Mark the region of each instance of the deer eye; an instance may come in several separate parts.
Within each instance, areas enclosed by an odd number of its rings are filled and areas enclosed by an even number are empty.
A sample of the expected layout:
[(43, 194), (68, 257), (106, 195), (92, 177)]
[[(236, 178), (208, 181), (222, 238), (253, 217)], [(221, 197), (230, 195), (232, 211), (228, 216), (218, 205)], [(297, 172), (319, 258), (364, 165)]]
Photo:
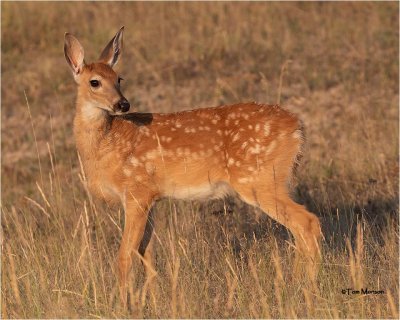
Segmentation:
[(96, 80), (90, 80), (90, 83), (91, 87), (95, 88), (99, 87), (100, 83), (100, 81)]
[(125, 80), (121, 77), (118, 77), (118, 84), (120, 84), (122, 80)]

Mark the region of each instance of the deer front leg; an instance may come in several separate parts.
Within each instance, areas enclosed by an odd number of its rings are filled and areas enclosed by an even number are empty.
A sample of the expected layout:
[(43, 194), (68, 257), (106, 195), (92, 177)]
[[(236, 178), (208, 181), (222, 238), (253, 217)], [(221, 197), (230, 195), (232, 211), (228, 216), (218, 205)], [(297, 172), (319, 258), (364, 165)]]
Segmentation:
[(119, 288), (121, 301), (125, 307), (127, 300), (127, 280), (132, 264), (132, 257), (138, 252), (139, 246), (143, 238), (144, 233), (148, 217), (148, 212), (151, 205), (152, 201), (146, 197), (145, 199), (140, 199), (131, 197), (131, 198), (127, 199), (125, 205), (125, 224), (120, 247), (118, 254)]

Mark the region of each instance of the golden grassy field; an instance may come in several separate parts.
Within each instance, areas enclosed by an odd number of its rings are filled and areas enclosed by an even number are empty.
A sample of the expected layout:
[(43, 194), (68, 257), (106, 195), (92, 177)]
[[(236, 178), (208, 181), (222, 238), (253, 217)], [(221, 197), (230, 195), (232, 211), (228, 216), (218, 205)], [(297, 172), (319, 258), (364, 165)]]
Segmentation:
[[(374, 3), (224, 3), (65, 2), (59, 3), (1, 2), (2, 58), (2, 143), (2, 226), (1, 311), (4, 318), (398, 318), (399, 298), (398, 160), (399, 50), (399, 4), (395, 2)], [(204, 203), (163, 200), (155, 205), (157, 274), (154, 288), (147, 291), (140, 261), (135, 263), (130, 290), (130, 309), (124, 310), (119, 305), (115, 260), (123, 226), (123, 213), (120, 207), (111, 208), (100, 201), (93, 201), (83, 188), (81, 172), (72, 134), (76, 88), (63, 54), (64, 31), (79, 37), (88, 61), (96, 59), (104, 46), (122, 25), (125, 25), (124, 53), (117, 67), (124, 79), (123, 93), (141, 111), (166, 112), (246, 101), (279, 103), (300, 116), (305, 124), (308, 141), (293, 193), (294, 198), (320, 217), (324, 233), (323, 254), (318, 276), (315, 282), (301, 270), (293, 271), (294, 251), (292, 235), (265, 215), (234, 199)], [(384, 291), (380, 294), (365, 294), (348, 291), (366, 289)]]

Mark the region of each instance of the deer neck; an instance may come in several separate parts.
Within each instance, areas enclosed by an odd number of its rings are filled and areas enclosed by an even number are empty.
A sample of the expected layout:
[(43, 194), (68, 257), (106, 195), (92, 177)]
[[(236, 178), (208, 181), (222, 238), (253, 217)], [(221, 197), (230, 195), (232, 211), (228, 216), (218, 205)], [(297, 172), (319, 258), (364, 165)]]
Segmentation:
[(95, 107), (91, 103), (86, 100), (82, 99), (78, 95), (76, 107), (76, 113), (74, 121), (74, 133), (78, 151), (84, 162), (96, 159), (99, 155), (101, 142), (104, 140), (108, 130), (109, 130), (111, 117), (105, 110)]

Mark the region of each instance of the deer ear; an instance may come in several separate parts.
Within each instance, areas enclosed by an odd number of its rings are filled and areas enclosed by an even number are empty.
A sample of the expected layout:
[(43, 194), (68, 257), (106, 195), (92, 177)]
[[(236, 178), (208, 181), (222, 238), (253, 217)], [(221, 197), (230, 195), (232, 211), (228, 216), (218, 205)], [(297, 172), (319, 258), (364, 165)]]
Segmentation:
[(75, 78), (81, 73), (84, 65), (84, 49), (76, 38), (68, 33), (65, 34), (64, 51), (65, 57), (66, 59), (68, 64), (72, 70), (73, 74)]
[(123, 44), (123, 35), (124, 27), (121, 27), (121, 28), (111, 40), (105, 48), (100, 56), (99, 60), (107, 64), (111, 67), (113, 67), (118, 61), (121, 55)]

